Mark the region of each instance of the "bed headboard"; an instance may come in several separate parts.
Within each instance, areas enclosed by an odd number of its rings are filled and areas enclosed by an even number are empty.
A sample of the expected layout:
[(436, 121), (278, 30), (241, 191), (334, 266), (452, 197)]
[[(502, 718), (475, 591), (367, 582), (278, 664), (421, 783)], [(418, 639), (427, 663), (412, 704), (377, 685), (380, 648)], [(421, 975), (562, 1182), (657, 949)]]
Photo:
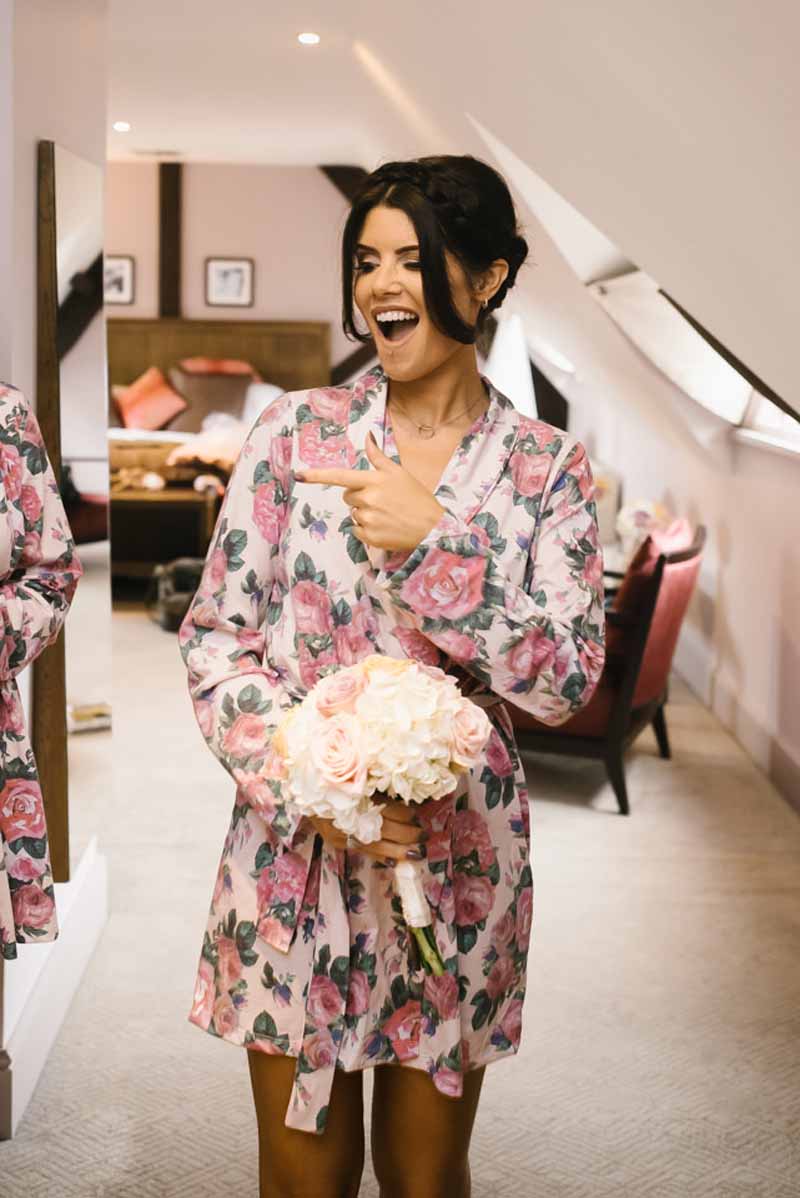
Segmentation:
[(266, 382), (275, 383), (288, 391), (326, 385), (330, 383), (330, 323), (322, 321), (187, 320), (178, 318), (146, 319), (109, 318), (107, 322), (109, 385), (130, 383), (151, 366), (157, 366), (165, 373), (182, 358), (193, 356), (242, 359), (253, 364)]

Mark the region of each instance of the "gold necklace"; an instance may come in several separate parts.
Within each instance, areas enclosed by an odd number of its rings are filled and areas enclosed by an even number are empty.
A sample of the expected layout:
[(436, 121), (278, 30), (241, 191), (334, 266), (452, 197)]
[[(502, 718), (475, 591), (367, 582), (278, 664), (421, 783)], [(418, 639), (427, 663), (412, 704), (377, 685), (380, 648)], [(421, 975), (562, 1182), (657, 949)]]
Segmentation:
[(482, 395), (471, 404), (468, 408), (448, 419), (440, 422), (435, 425), (425, 424), (427, 423), (420, 424), (411, 416), (395, 398), (391, 399), (392, 404), (396, 406), (401, 413), (416, 427), (419, 436), (425, 439), (431, 439), (440, 428), (452, 423), (472, 411), (472, 410), (480, 400), (486, 397), (485, 389)]

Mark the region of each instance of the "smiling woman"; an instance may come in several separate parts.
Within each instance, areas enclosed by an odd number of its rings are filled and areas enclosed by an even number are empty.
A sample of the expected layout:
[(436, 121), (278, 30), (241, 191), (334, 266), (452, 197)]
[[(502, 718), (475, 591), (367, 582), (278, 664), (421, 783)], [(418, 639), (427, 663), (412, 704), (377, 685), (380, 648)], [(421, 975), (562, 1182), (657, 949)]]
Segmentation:
[[(387, 164), (367, 178), (345, 226), (343, 295), (346, 328), (356, 304), (375, 340), (382, 362), (348, 385), (288, 392), (267, 407), (247, 438), (230, 479), (203, 576), (179, 635), (198, 723), (210, 747), (238, 784), (231, 825), (223, 847), (198, 970), (191, 1021), (211, 1034), (247, 1048), (259, 1129), (262, 1198), (288, 1193), (357, 1195), (364, 1158), (362, 1072), (375, 1066), (371, 1151), (383, 1198), (465, 1198), (469, 1193), (468, 1147), (485, 1066), (519, 1050), (533, 897), (527, 791), (506, 702), (516, 704), (545, 722), (558, 724), (589, 701), (605, 659), (602, 575), (592, 476), (584, 446), (561, 430), (521, 415), (477, 368), (474, 340), (489, 307), (498, 307), (526, 253), (507, 187), (492, 168), (469, 157)], [(417, 805), (414, 818), (388, 818), (377, 843), (345, 843), (329, 820), (305, 817), (292, 801), (273, 738), (278, 722), (326, 676), (373, 654), (439, 667), (455, 677), (463, 694), (487, 711), (492, 733), (478, 763), (447, 798)], [(418, 855), (442, 974), (425, 974), (401, 915), (391, 870)]]

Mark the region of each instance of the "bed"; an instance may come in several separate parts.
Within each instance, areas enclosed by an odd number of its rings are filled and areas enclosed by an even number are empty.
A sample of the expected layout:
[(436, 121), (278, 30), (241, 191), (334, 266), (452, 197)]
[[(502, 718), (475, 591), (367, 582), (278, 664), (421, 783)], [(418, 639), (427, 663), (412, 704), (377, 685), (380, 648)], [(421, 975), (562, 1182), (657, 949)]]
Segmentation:
[[(262, 405), (281, 392), (330, 383), (330, 326), (328, 322), (288, 321), (216, 321), (172, 319), (147, 320), (116, 318), (107, 320), (109, 399), (109, 448), (112, 575), (149, 578), (155, 565), (182, 556), (202, 556), (207, 548), (221, 494), (238, 448)], [(177, 377), (177, 389), (187, 400), (187, 409), (163, 428), (152, 430), (121, 427), (112, 389), (128, 386), (154, 366), (176, 386), (176, 367), (187, 358), (238, 360), (252, 364), (261, 382), (215, 375), (213, 369), (207, 376)], [(209, 495), (216, 477), (215, 495)]]

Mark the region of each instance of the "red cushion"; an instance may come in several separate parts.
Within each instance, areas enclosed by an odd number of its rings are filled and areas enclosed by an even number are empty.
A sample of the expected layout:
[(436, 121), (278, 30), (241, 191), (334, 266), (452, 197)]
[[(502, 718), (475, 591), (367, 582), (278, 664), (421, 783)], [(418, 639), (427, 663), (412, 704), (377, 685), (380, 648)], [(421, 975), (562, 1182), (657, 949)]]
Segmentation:
[(262, 381), (258, 371), (248, 362), (241, 360), (225, 358), (216, 359), (204, 356), (193, 356), (181, 360), (178, 366), (186, 372), (193, 374), (246, 374), (258, 381)]
[(160, 369), (152, 366), (129, 386), (121, 388), (116, 386), (112, 388), (113, 397), (125, 427), (152, 430), (161, 429), (188, 406), (186, 400), (168, 383)]

